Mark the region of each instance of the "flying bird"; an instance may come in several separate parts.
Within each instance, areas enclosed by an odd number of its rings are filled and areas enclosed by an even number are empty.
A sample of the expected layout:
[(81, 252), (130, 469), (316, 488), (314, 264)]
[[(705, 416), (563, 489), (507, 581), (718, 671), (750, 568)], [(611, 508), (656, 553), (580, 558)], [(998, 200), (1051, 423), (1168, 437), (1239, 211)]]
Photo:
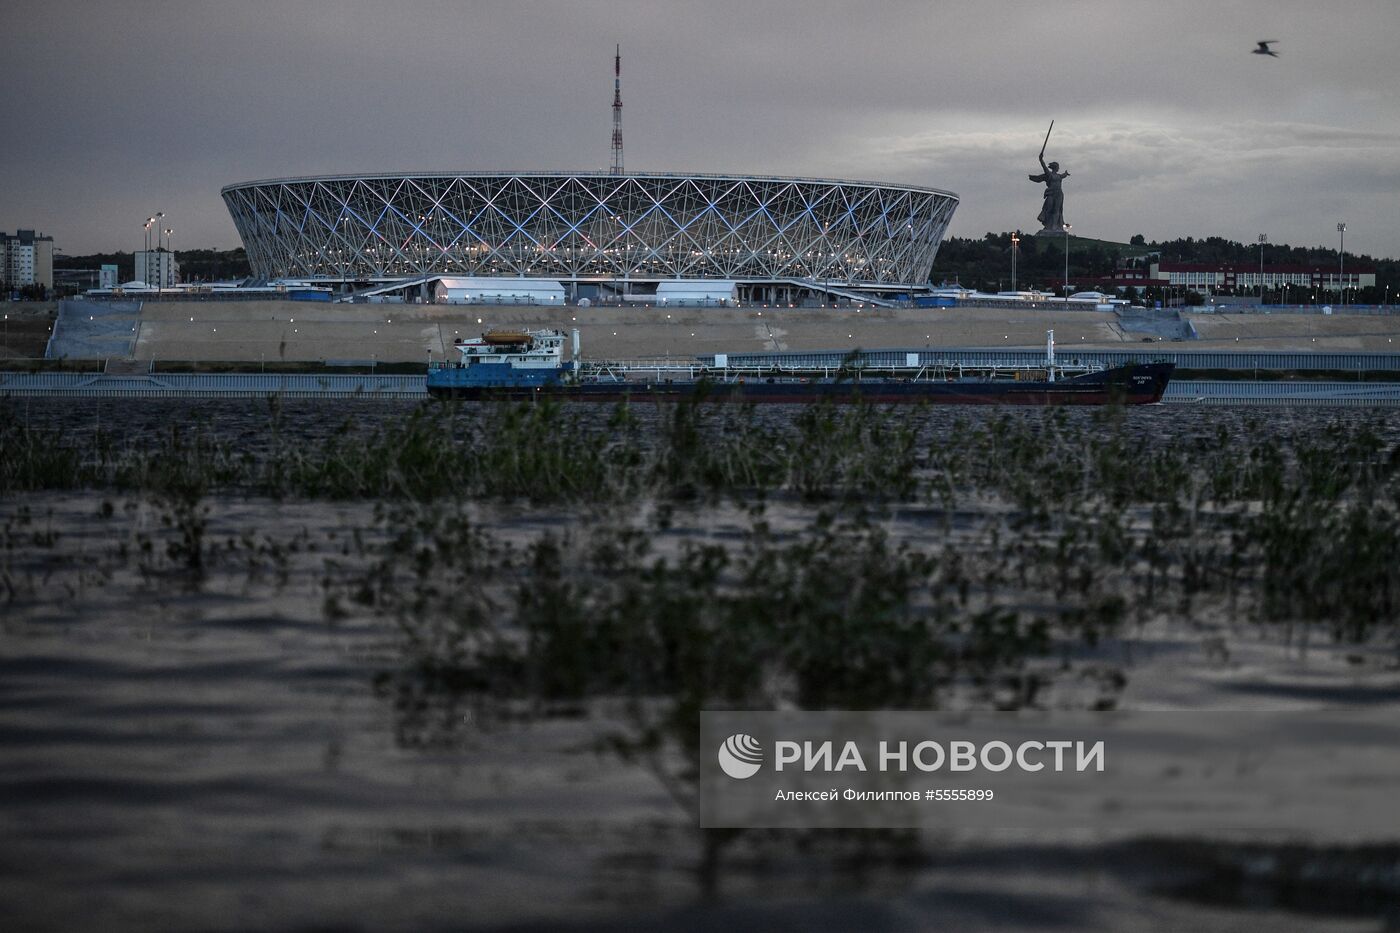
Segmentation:
[(1280, 40), (1260, 40), (1257, 44), (1258, 47), (1252, 51), (1253, 54), (1266, 55), (1273, 57), (1279, 57), (1278, 53), (1274, 52), (1270, 47), (1271, 44)]

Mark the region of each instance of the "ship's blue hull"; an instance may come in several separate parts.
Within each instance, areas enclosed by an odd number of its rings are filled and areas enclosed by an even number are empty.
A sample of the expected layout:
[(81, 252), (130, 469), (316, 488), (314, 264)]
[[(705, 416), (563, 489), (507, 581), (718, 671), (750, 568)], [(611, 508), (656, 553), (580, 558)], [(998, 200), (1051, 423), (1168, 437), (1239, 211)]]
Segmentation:
[(766, 377), (729, 381), (639, 381), (635, 380), (564, 382), (565, 370), (513, 370), (509, 374), (473, 372), (483, 367), (434, 369), (428, 372), (427, 390), (435, 397), (471, 400), (519, 400), (544, 397), (585, 401), (705, 399), (715, 401), (767, 403), (811, 403), (825, 400), (888, 403), (1060, 405), (1147, 404), (1160, 402), (1175, 366), (1168, 362), (1124, 366), (1050, 382), (1021, 380), (941, 381), (888, 378), (855, 379)]

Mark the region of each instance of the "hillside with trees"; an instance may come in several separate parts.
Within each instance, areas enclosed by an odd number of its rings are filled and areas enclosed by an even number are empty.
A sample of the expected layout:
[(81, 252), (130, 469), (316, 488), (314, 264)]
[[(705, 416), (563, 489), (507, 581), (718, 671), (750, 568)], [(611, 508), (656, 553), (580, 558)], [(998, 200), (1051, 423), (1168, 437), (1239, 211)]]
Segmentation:
[[(1259, 245), (1236, 242), (1221, 237), (1191, 238), (1149, 243), (1142, 235), (1135, 235), (1127, 244), (1073, 237), (1069, 241), (1069, 280), (1077, 288), (1097, 287), (1111, 278), (1115, 268), (1134, 262), (1162, 261), (1192, 263), (1225, 263), (1257, 267), (1260, 258)], [(941, 244), (931, 277), (935, 283), (957, 284), (986, 292), (1011, 289), (1012, 242), (1010, 233), (986, 233), (981, 239), (948, 237)], [(1021, 234), (1017, 264), (1017, 288), (1054, 292), (1063, 285), (1065, 274), (1065, 238)], [(1274, 265), (1315, 265), (1330, 269), (1338, 267), (1338, 250), (1321, 247), (1300, 247), (1269, 243), (1264, 246), (1264, 268)], [(1391, 297), (1400, 292), (1400, 262), (1347, 252), (1346, 263), (1376, 270), (1377, 286), (1359, 291), (1358, 303), (1380, 303), (1389, 284)]]

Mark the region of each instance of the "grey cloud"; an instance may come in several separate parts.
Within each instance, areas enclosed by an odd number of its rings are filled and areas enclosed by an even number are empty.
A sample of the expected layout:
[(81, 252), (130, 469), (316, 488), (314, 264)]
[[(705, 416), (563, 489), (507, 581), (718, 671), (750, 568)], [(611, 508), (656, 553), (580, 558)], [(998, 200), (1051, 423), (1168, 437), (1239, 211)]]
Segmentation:
[[(207, 2), (8, 0), (0, 46), (9, 91), (0, 101), (0, 118), (15, 131), (0, 150), (0, 229), (38, 225), (71, 252), (130, 247), (140, 232), (133, 219), (164, 208), (181, 228), (183, 245), (233, 246), (237, 239), (217, 194), (223, 183), (324, 172), (515, 168), (602, 168), (608, 160), (611, 46), (623, 43), (626, 159), (632, 169), (833, 175), (928, 184), (963, 195), (953, 231), (971, 235), (1033, 223), (1036, 193), (1025, 179), (1049, 118), (1058, 120), (1051, 150), (1073, 173), (1067, 209), (1106, 235), (1251, 234), (1262, 223), (1275, 239), (1315, 240), (1334, 212), (1349, 211), (1348, 245), (1389, 256), (1400, 250), (1400, 221), (1376, 206), (1395, 200), (1393, 164), (1400, 164), (1400, 69), (1385, 67), (1400, 31), (1392, 0), (1359, 0), (1329, 7), (1292, 0), (1150, 3), (1145, 0), (1071, 0), (1056, 4), (891, 0), (863, 4), (767, 0), (458, 2), (338, 0)], [(1262, 29), (1281, 40), (1278, 61), (1247, 54)]]

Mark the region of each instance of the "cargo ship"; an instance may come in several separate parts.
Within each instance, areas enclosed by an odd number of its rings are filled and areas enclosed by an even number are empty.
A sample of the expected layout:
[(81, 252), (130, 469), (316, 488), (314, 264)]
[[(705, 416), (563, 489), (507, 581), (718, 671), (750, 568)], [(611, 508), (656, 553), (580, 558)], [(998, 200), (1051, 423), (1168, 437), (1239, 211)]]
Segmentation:
[(490, 331), (480, 337), (453, 341), (459, 360), (429, 366), (426, 389), (433, 397), (469, 400), (520, 400), (547, 397), (571, 400), (607, 402), (631, 399), (678, 400), (695, 399), (760, 403), (808, 403), (829, 400), (886, 403), (1053, 405), (1151, 404), (1161, 402), (1175, 364), (1152, 362), (1110, 367), (1090, 362), (1057, 362), (1052, 331), (1048, 332), (1046, 360), (1037, 364), (924, 362), (918, 352), (906, 352), (904, 365), (876, 364), (859, 351), (850, 352), (835, 365), (817, 365), (777, 354), (731, 363), (728, 353), (683, 360), (581, 360), (578, 331), (573, 330), (571, 359), (564, 360), (565, 333), (557, 330)]

